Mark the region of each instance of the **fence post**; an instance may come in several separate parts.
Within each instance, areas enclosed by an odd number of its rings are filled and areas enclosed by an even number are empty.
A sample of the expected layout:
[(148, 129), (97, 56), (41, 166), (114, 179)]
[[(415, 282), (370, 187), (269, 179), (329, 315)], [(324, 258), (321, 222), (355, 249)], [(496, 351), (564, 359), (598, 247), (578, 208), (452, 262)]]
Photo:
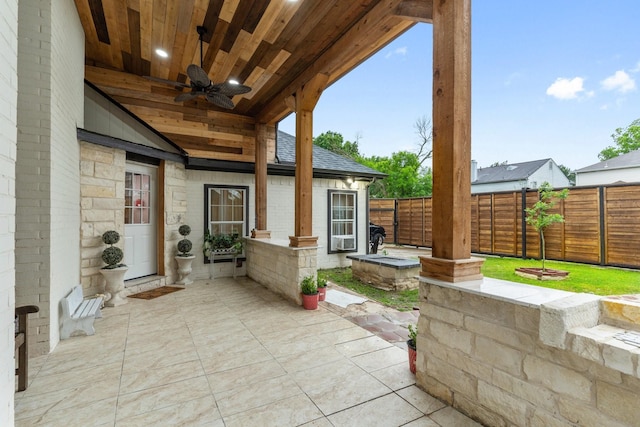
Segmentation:
[(523, 187), (521, 191), (521, 217), (522, 251), (522, 259), (526, 259), (527, 255), (527, 245), (526, 222), (526, 203), (527, 195), (526, 188)]
[(604, 232), (605, 228), (605, 190), (603, 186), (598, 186), (599, 196), (599, 226), (600, 248), (600, 252), (599, 256), (600, 260), (600, 265), (606, 265), (605, 259), (606, 243), (605, 239), (606, 237)]

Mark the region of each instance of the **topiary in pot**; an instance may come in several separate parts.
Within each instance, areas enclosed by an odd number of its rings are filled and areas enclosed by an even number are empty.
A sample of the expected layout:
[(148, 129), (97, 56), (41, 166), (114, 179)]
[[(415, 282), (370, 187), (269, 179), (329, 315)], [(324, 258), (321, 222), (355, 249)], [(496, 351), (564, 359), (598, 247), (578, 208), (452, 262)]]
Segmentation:
[(178, 231), (181, 236), (184, 238), (178, 242), (177, 247), (179, 252), (177, 256), (184, 257), (189, 257), (193, 255), (190, 252), (192, 248), (192, 242), (185, 237), (190, 234), (191, 230), (190, 225), (181, 225)]
[(102, 260), (108, 265), (102, 268), (107, 269), (112, 269), (120, 267), (124, 267), (125, 265), (121, 263), (124, 255), (122, 249), (113, 245), (120, 240), (120, 236), (118, 232), (114, 230), (110, 230), (105, 232), (102, 236), (102, 241), (110, 246), (105, 249), (102, 254)]

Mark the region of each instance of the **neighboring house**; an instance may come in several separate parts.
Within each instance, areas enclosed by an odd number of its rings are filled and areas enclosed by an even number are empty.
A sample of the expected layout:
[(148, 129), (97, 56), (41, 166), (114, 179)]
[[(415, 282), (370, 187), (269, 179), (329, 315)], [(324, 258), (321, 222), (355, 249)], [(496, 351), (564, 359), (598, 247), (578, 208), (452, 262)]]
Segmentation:
[[(226, 233), (235, 232), (243, 236), (249, 235), (255, 223), (255, 178), (253, 164), (229, 161), (211, 161), (190, 159), (177, 147), (144, 125), (89, 85), (85, 85), (85, 116), (84, 129), (78, 131), (81, 144), (81, 212), (83, 236), (81, 252), (83, 265), (90, 265), (102, 243), (91, 237), (95, 230), (103, 229), (107, 218), (118, 218), (124, 205), (124, 262), (129, 268), (126, 279), (162, 274), (168, 283), (174, 283), (177, 274), (174, 260), (177, 228), (182, 222), (192, 227), (190, 238), (194, 245), (193, 278), (208, 278), (212, 272), (217, 277), (233, 274), (232, 258), (217, 260), (213, 267), (205, 260), (200, 249), (205, 228)], [(368, 241), (368, 186), (371, 181), (385, 175), (349, 159), (314, 145), (313, 150), (313, 232), (318, 238), (317, 267), (326, 268), (351, 265), (346, 254), (366, 253)], [(293, 233), (294, 213), (295, 137), (278, 130), (275, 142), (275, 155), (268, 164), (268, 198), (267, 213), (272, 239), (286, 240)], [(98, 291), (102, 279), (98, 271), (100, 265), (83, 269), (81, 280), (85, 288)], [(157, 233), (165, 235), (165, 260), (157, 260)], [(164, 195), (164, 212), (156, 212), (158, 203), (156, 195)], [(164, 173), (158, 169), (158, 159), (164, 159)], [(245, 274), (244, 264), (235, 270), (238, 275)]]
[(529, 189), (535, 189), (544, 182), (548, 182), (555, 188), (568, 187), (570, 184), (568, 179), (559, 167), (551, 158), (533, 161), (476, 169), (477, 162), (472, 161), (472, 175), (471, 194), (519, 190), (524, 188)]
[(603, 185), (617, 183), (631, 183), (640, 182), (640, 150), (636, 150), (631, 152), (576, 170), (576, 186), (586, 186)]

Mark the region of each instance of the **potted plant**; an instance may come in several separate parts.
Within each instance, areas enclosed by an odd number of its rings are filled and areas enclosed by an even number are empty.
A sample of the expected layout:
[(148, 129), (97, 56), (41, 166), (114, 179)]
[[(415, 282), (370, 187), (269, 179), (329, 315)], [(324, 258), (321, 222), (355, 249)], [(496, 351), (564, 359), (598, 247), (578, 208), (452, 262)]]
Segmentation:
[(190, 234), (191, 230), (190, 225), (181, 225), (178, 230), (179, 234), (184, 238), (177, 243), (178, 254), (175, 257), (178, 264), (178, 271), (179, 279), (176, 284), (185, 286), (194, 282), (188, 277), (192, 271), (192, 262), (195, 257), (194, 255), (190, 253), (192, 246), (192, 242), (185, 237)]
[(207, 229), (203, 238), (203, 255), (210, 258), (214, 255), (227, 254), (232, 255), (241, 253), (244, 248), (244, 244), (241, 238), (237, 233), (227, 234), (221, 233), (213, 234)]
[(318, 277), (317, 281), (318, 295), (318, 300), (321, 301), (325, 301), (327, 288), (327, 280), (324, 278)]
[(120, 236), (118, 232), (114, 230), (110, 230), (103, 233), (102, 238), (103, 243), (110, 245), (102, 252), (102, 259), (107, 265), (99, 270), (106, 279), (105, 289), (108, 299), (105, 300), (105, 305), (111, 307), (127, 303), (127, 300), (120, 295), (124, 288), (124, 276), (129, 267), (121, 263), (124, 255), (122, 249), (113, 245), (119, 242)]
[(313, 310), (317, 309), (318, 305), (318, 291), (316, 282), (313, 276), (307, 276), (302, 280), (301, 285), (302, 298), (303, 302), (303, 307), (308, 310)]
[(417, 327), (409, 323), (408, 328), (408, 332), (409, 330), (408, 336), (409, 338), (407, 342), (408, 352), (409, 366), (410, 370), (414, 375), (416, 372), (416, 362), (417, 354), (416, 349)]

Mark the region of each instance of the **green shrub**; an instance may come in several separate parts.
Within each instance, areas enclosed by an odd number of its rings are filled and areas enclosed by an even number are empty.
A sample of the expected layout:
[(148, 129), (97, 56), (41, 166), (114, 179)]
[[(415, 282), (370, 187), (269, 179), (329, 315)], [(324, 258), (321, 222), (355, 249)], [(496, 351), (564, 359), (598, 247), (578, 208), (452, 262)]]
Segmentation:
[(318, 293), (317, 286), (316, 282), (313, 276), (307, 276), (302, 280), (301, 285), (301, 290), (303, 294), (308, 295), (314, 295)]

